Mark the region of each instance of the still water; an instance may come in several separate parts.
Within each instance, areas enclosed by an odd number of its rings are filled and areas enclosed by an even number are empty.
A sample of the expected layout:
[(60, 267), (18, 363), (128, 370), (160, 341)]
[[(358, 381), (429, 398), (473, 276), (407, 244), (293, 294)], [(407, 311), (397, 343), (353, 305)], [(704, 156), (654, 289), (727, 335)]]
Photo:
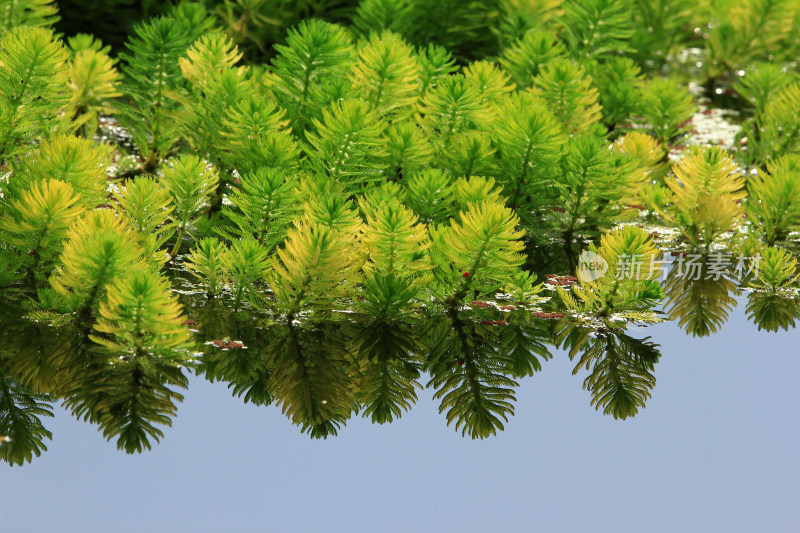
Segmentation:
[[(5, 531), (298, 531), (665, 531), (795, 531), (800, 520), (800, 414), (800, 355), (796, 303), (765, 304), (759, 296), (718, 284), (676, 286), (662, 308), (670, 320), (657, 324), (588, 330), (570, 325), (570, 319), (534, 320), (529, 313), (488, 309), (414, 325), (405, 339), (402, 327), (382, 328), (348, 319), (315, 327), (255, 329), (243, 314), (227, 314), (214, 302), (190, 309), (201, 339), (244, 343), (246, 347), (221, 350), (210, 344), (187, 388), (172, 425), (151, 449), (129, 456), (104, 439), (95, 426), (77, 419), (58, 406), (43, 422), (53, 435), (42, 455), (21, 467), (3, 466), (0, 487), (0, 523)], [(277, 350), (312, 352), (329, 362), (304, 367), (327, 384), (348, 361), (330, 355), (374, 349), (371, 364), (359, 366), (361, 377), (381, 367), (381, 352), (420, 341), (429, 361), (395, 360), (395, 391), (403, 391), (401, 380), (417, 376), (416, 402), (391, 423), (374, 424), (362, 409), (331, 430), (327, 439), (311, 439), (275, 405), (252, 405), (259, 400), (257, 361)], [(468, 420), (456, 431), (459, 413), (448, 428), (441, 390), (474, 391), (470, 375), (505, 392), (475, 397), (511, 407), (497, 411), (496, 434), (481, 440), (468, 438), (481, 424)], [(291, 414), (300, 398), (276, 398)], [(509, 349), (516, 341), (529, 349)]]

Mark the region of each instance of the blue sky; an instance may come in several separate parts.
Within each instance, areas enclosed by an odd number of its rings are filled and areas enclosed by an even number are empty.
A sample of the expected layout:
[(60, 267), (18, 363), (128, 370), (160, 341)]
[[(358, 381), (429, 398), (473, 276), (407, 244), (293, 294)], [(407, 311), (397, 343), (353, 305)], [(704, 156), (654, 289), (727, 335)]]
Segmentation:
[(231, 397), (225, 386), (194, 379), (173, 427), (151, 452), (129, 457), (104, 440), (95, 428), (58, 411), (48, 425), (55, 435), (45, 455), (23, 468), (0, 466), (0, 528), (9, 532), (248, 531), (302, 532), (517, 531), (578, 532), (791, 532), (800, 524), (800, 405), (798, 333), (758, 334), (740, 306), (719, 333), (707, 339), (691, 339), (670, 322), (633, 334), (650, 335), (662, 346), (662, 358), (656, 368), (657, 385), (647, 408), (635, 418), (620, 422), (596, 412), (565, 354), (557, 354), (536, 377), (522, 380), (515, 414), (500, 437), (482, 441), (464, 439), (446, 424), (428, 390), (421, 391), (419, 404), (399, 421), (382, 427), (361, 419), (351, 419), (338, 438), (312, 442), (287, 421), (276, 407), (255, 408)]

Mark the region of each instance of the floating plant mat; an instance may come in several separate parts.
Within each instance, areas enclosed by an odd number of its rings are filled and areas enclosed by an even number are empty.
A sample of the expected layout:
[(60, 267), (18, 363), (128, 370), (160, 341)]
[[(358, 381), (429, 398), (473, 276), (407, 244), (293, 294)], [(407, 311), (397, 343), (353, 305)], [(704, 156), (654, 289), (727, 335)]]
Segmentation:
[(298, 430), (316, 439), (340, 434), (355, 416), (388, 424), (412, 409), (421, 390), (430, 390), (446, 424), (472, 439), (495, 437), (513, 421), (517, 387), (565, 356), (582, 377), (591, 406), (618, 420), (636, 416), (655, 392), (661, 322), (671, 322), (693, 337), (713, 336), (737, 307), (763, 336), (794, 329), (798, 313), (797, 249), (800, 226), (800, 83), (796, 74), (800, 12), (796, 2), (713, 3), (696, 9), (682, 1), (570, 0), (551, 2), (428, 2), (421, 0), (364, 0), (351, 8), (299, 5), (264, 13), (271, 2), (183, 3), (163, 7), (163, 17), (145, 18), (115, 51), (91, 35), (54, 32), (56, 8), (46, 1), (0, 4), (0, 274), (0, 440), (0, 456), (12, 464), (28, 463), (45, 451), (47, 418), (56, 402), (128, 453), (143, 452), (166, 437), (191, 377), (218, 382), (247, 403), (282, 411)]

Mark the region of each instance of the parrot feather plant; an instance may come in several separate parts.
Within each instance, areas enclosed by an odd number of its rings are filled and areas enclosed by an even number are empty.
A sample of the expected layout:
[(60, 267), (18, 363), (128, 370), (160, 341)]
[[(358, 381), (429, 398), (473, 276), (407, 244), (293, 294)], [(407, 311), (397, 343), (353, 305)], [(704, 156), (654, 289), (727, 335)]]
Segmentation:
[(106, 297), (97, 310), (97, 319), (89, 338), (97, 345), (92, 354), (89, 370), (82, 378), (92, 384), (87, 387), (78, 387), (74, 394), (69, 394), (65, 404), (76, 415), (97, 423), (107, 439), (117, 438), (117, 447), (129, 453), (140, 452), (151, 447), (150, 439), (158, 441), (164, 434), (155, 424), (170, 426), (171, 420), (177, 413), (176, 403), (183, 399), (173, 388), (187, 388), (188, 380), (183, 371), (192, 361), (190, 349), (193, 344), (190, 333), (183, 324), (185, 317), (168, 281), (162, 276), (146, 269), (129, 271), (108, 285)]
[(595, 271), (582, 271), (593, 266), (588, 260), (580, 265), (577, 273), (579, 282), (568, 291), (559, 285), (556, 292), (569, 310), (600, 317), (614, 316), (648, 322), (660, 321), (650, 309), (663, 298), (664, 293), (658, 281), (661, 275), (660, 252), (649, 235), (640, 228), (629, 225), (608, 232), (602, 236), (599, 248), (592, 245), (588, 248), (589, 259), (599, 257), (606, 269), (604, 273), (598, 265)]
[(739, 203), (748, 195), (744, 189), (745, 179), (731, 155), (717, 147), (691, 149), (678, 164), (672, 167), (673, 176), (668, 177), (664, 180), (672, 195), (672, 206), (662, 213), (665, 219), (676, 226), (690, 246), (697, 248), (703, 247), (707, 250), (720, 236), (740, 225), (744, 209)]
[(468, 296), (475, 298), (495, 292), (514, 276), (524, 261), (522, 238), (525, 232), (517, 229), (519, 220), (512, 210), (497, 202), (471, 203), (467, 209), (459, 212), (458, 216), (451, 219), (449, 224), (431, 227), (431, 256), (434, 266), (434, 273), (445, 304), (453, 308), (461, 305)]
[(68, 103), (69, 57), (67, 49), (54, 35), (51, 30), (43, 28), (16, 27), (0, 36), (0, 124), (0, 162), (8, 162), (15, 156), (27, 150), (33, 141), (48, 135), (61, 120), (60, 111)]

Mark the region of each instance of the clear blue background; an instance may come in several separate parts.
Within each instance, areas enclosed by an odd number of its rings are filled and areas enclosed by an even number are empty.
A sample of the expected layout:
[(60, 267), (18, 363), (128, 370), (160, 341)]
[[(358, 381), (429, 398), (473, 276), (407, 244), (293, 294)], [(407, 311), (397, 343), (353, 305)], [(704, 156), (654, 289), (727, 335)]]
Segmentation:
[(256, 408), (232, 397), (224, 385), (193, 379), (174, 426), (151, 452), (129, 457), (104, 440), (94, 427), (76, 420), (60, 410), (48, 424), (55, 436), (44, 456), (21, 468), (0, 466), (0, 530), (11, 532), (203, 532), (207, 531), (336, 532), (482, 531), (611, 532), (794, 532), (800, 530), (800, 405), (798, 333), (758, 334), (739, 306), (722, 330), (708, 339), (691, 339), (671, 322), (632, 333), (652, 336), (662, 347), (662, 358), (656, 369), (657, 385), (646, 409), (633, 419), (619, 422), (594, 410), (582, 385), (584, 374), (572, 376), (573, 364), (560, 352), (533, 378), (522, 380), (515, 415), (500, 436), (482, 442), (464, 439), (445, 423), (427, 389), (421, 392), (419, 404), (398, 422), (380, 427), (360, 418), (351, 419), (338, 438), (312, 442), (287, 421), (276, 407)]

